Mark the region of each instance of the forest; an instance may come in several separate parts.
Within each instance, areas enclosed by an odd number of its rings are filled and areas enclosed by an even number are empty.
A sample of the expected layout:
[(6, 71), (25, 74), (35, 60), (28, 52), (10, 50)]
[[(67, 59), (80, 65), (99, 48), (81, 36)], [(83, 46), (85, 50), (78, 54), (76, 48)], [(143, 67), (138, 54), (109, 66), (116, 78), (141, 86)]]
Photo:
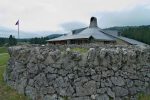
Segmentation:
[(123, 28), (121, 29), (122, 35), (123, 36), (137, 40), (143, 42), (147, 44), (150, 44), (150, 26), (140, 26), (138, 27), (133, 27)]

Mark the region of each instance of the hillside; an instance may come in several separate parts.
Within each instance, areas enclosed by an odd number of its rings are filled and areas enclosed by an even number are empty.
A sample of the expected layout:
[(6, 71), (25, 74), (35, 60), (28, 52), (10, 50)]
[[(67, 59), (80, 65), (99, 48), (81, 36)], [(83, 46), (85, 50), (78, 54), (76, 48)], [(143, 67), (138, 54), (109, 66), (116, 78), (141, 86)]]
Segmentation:
[(123, 36), (137, 40), (143, 42), (147, 44), (150, 44), (150, 25), (145, 26), (147, 25), (143, 26), (130, 26), (120, 27), (116, 27), (106, 28), (112, 30), (117, 30), (121, 32), (122, 33), (122, 37)]

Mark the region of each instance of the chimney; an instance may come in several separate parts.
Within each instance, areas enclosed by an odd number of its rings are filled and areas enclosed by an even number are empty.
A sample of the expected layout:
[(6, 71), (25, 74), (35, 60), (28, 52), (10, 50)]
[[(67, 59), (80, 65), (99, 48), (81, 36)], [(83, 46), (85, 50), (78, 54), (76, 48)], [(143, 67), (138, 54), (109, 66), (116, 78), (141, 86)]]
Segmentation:
[(90, 26), (90, 28), (97, 27), (98, 27), (97, 24), (97, 18), (95, 17), (91, 17), (90, 24), (89, 28)]

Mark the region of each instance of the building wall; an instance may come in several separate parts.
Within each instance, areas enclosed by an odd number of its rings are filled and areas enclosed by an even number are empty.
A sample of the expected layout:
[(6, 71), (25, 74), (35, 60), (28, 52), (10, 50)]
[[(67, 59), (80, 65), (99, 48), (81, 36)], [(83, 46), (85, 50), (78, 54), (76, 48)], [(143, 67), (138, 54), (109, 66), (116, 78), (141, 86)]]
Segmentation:
[(119, 45), (130, 45), (130, 44), (120, 39), (116, 39), (116, 44)]
[(95, 40), (92, 38), (88, 39), (77, 39), (71, 40), (57, 41), (50, 41), (49, 44), (63, 44), (61, 45), (68, 44), (79, 44), (92, 43), (100, 44), (105, 45), (105, 44), (116, 45), (130, 45), (130, 44), (122, 40), (118, 39), (115, 40), (117, 41), (101, 41)]

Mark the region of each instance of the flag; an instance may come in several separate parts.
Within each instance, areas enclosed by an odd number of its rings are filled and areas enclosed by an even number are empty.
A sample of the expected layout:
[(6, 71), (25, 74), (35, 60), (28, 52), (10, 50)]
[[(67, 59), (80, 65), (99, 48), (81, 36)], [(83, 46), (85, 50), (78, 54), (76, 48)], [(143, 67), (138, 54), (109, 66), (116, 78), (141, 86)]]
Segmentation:
[(19, 20), (18, 20), (15, 25), (19, 25)]

